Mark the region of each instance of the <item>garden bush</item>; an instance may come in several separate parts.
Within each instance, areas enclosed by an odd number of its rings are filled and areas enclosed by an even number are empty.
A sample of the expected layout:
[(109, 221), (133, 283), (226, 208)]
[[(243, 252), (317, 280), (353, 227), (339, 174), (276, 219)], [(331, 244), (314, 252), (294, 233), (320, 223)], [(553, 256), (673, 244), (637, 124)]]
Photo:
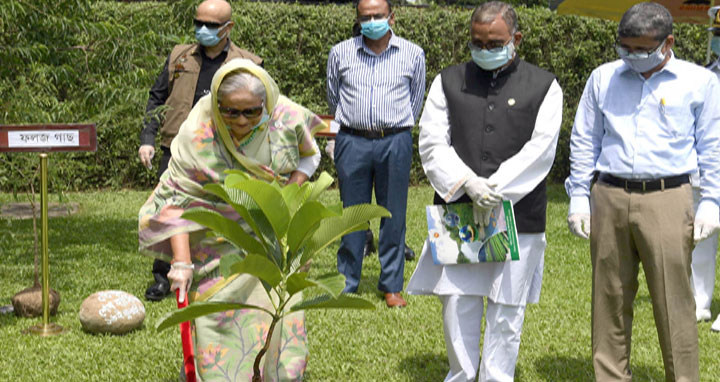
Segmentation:
[[(173, 45), (193, 42), (192, 19), (196, 2), (191, 0), (167, 2), (95, 2), (87, 0), (5, 0), (0, 6), (0, 123), (97, 123), (98, 151), (94, 153), (53, 153), (50, 157), (51, 191), (103, 188), (149, 188), (155, 183), (155, 171), (147, 171), (137, 159), (138, 137), (149, 90)], [(277, 79), (283, 93), (321, 115), (327, 113), (325, 94), (325, 71), (328, 52), (332, 46), (350, 35), (355, 10), (350, 4), (310, 5), (287, 3), (234, 2), (232, 41), (264, 57), (266, 69)], [(519, 25), (524, 37), (519, 49), (519, 56), (556, 74), (564, 93), (563, 128), (550, 180), (561, 181), (568, 175), (569, 134), (578, 101), (591, 70), (602, 63), (617, 58), (613, 48), (616, 22), (576, 16), (559, 16), (546, 8), (519, 6)], [(427, 87), (442, 68), (471, 59), (467, 47), (470, 10), (464, 7), (424, 7), (396, 6), (395, 33), (418, 44), (426, 51)], [(10, 191), (23, 189), (37, 162), (35, 154), (0, 154), (0, 191)], [(700, 25), (675, 24), (676, 56), (701, 64), (704, 60), (707, 34)], [(412, 183), (426, 182), (415, 150), (411, 178)], [(320, 169), (334, 173), (331, 162), (324, 158)]]

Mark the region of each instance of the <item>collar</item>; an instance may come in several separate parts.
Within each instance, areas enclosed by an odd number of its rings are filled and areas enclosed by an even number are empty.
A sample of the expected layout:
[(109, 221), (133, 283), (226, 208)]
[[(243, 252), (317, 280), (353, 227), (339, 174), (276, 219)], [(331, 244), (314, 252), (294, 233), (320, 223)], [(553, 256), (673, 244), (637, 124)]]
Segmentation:
[[(503, 68), (491, 71), (481, 69), (473, 60), (466, 63), (468, 72), (461, 89), (466, 90), (480, 86), (470, 79), (481, 78), (484, 84), (484, 81), (501, 80), (500, 84), (504, 83), (504, 79), (516, 71), (522, 59), (516, 54), (511, 63)], [(471, 84), (467, 82), (471, 80)]]
[[(353, 41), (355, 45), (355, 49), (358, 50), (362, 49), (367, 53), (374, 55), (377, 55), (365, 44), (364, 39), (362, 34), (354, 37)], [(390, 30), (391, 36), (387, 46), (383, 53), (391, 48), (391, 47), (400, 48), (400, 39), (396, 36), (391, 28)]]

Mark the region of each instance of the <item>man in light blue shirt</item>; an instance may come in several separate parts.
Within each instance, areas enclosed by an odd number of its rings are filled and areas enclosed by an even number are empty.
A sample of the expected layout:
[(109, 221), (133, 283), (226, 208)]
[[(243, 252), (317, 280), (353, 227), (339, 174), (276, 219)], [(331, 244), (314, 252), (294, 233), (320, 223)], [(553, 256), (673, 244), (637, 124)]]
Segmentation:
[[(377, 203), (387, 208), (393, 215), (381, 221), (378, 250), (381, 267), (378, 288), (384, 293), (387, 307), (401, 307), (407, 304), (400, 294), (403, 288), (406, 207), (412, 152), (412, 129), (421, 111), (425, 88), (425, 62), (423, 50), (416, 45), (395, 35), (390, 28), (394, 23), (394, 15), (389, 0), (360, 0), (357, 5), (357, 20), (361, 28), (361, 35), (344, 41), (334, 46), (329, 55), (327, 66), (327, 95), (330, 112), (341, 127), (335, 141), (334, 155), (342, 201), (345, 207), (371, 202), (374, 187)], [(339, 271), (346, 276), (345, 292), (356, 292), (360, 282), (365, 234), (361, 231), (344, 236), (337, 254)]]
[[(634, 299), (638, 288), (637, 275), (641, 263), (645, 272), (668, 381), (699, 381), (698, 342), (693, 294), (690, 279), (692, 244), (715, 233), (720, 227), (720, 88), (716, 75), (701, 67), (673, 57), (672, 17), (665, 7), (655, 3), (640, 3), (630, 8), (619, 23), (616, 50), (622, 59), (602, 65), (591, 73), (579, 105), (571, 138), (571, 175), (566, 181), (566, 189), (571, 198), (568, 222), (571, 233), (590, 240), (593, 272), (592, 350), (596, 381), (630, 381), (632, 377), (629, 363)], [(701, 199), (693, 221), (692, 192), (688, 176), (699, 169)]]

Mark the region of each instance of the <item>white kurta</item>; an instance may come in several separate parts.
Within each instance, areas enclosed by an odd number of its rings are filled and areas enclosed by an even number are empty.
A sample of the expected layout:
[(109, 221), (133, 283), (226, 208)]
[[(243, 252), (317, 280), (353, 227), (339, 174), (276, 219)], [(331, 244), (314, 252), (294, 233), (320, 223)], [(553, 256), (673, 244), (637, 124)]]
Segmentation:
[[(426, 239), (420, 259), (406, 289), (409, 294), (464, 295), (486, 296), (498, 303), (512, 305), (524, 305), (529, 302), (538, 302), (542, 277), (542, 268), (545, 244), (544, 234), (519, 234), (520, 247), (528, 248), (528, 243), (532, 249), (520, 252), (520, 261), (441, 266), (434, 264)], [(548, 174), (553, 162), (562, 119), (562, 91), (557, 81), (553, 81), (539, 109), (532, 136), (519, 152), (502, 163), (496, 172), (489, 177), (490, 181), (497, 183), (497, 190), (515, 204), (533, 190)], [(446, 99), (441, 82), (441, 74), (432, 83), (420, 121), (419, 150), (424, 170), (432, 186), (447, 203), (456, 200), (464, 194), (463, 183), (476, 175), (459, 157), (451, 145), (450, 126)]]

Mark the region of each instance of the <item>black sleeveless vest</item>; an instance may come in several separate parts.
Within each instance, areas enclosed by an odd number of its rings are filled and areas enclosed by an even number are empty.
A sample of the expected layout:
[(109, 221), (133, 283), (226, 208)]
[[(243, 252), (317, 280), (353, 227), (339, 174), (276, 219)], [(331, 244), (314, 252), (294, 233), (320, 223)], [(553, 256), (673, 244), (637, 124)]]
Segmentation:
[[(441, 80), (449, 112), (451, 144), (459, 156), (478, 176), (488, 177), (497, 171), (500, 164), (517, 153), (531, 139), (539, 108), (555, 78), (553, 74), (517, 58), (494, 78), (492, 72), (482, 70), (473, 62), (448, 67), (442, 71)], [(514, 205), (518, 233), (540, 233), (545, 231), (546, 221), (546, 181), (544, 178), (535, 189)], [(434, 200), (434, 204), (445, 204), (437, 193)], [(456, 202), (470, 202), (469, 196), (465, 195)]]

